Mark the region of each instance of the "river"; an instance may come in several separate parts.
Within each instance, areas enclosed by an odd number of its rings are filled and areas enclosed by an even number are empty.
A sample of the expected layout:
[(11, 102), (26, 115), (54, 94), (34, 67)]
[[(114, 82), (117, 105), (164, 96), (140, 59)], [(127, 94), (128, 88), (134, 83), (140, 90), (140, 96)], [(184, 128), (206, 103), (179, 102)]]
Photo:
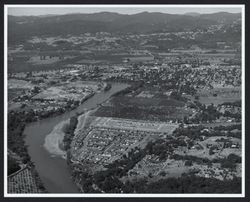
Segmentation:
[(27, 125), (24, 131), (25, 136), (25, 142), (28, 147), (28, 152), (31, 158), (35, 165), (37, 171), (46, 189), (50, 193), (78, 193), (77, 186), (72, 182), (70, 170), (67, 165), (66, 160), (60, 156), (52, 155), (44, 148), (44, 144), (46, 136), (52, 131), (57, 124), (68, 119), (74, 115), (78, 112), (80, 113), (87, 110), (97, 107), (97, 105), (102, 103), (115, 93), (124, 89), (129, 86), (127, 84), (119, 83), (112, 83), (112, 87), (109, 91), (97, 93), (82, 104), (77, 108), (71, 111), (58, 116), (49, 118), (36, 122), (31, 123)]

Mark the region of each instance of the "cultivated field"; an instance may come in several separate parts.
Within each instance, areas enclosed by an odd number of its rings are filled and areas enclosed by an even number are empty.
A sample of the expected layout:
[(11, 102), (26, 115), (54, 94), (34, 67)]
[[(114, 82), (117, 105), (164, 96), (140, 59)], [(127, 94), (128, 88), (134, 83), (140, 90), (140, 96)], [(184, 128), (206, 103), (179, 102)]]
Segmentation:
[(38, 193), (40, 192), (38, 187), (32, 174), (30, 169), (29, 168), (25, 168), (19, 171), (18, 171), (10, 176), (8, 176), (8, 193)]
[(128, 119), (138, 119), (154, 121), (166, 121), (171, 120), (182, 119), (186, 116), (192, 115), (192, 111), (186, 107), (184, 102), (180, 101), (170, 98), (159, 98), (139, 97), (118, 96), (110, 100), (109, 103), (105, 103), (101, 108), (99, 108), (95, 114), (96, 116), (113, 117)]
[(8, 89), (30, 89), (34, 87), (34, 85), (29, 82), (24, 80), (10, 79), (8, 81)]
[(12, 89), (8, 89), (8, 100), (10, 101), (15, 98), (21, 95), (23, 95), (23, 89), (17, 88), (10, 88)]
[(200, 101), (203, 105), (204, 104), (208, 105), (212, 103), (215, 105), (221, 104), (225, 102), (233, 102), (241, 100), (241, 89), (238, 87), (234, 87), (236, 88), (215, 88), (211, 90), (200, 90), (197, 94), (199, 97), (199, 103)]

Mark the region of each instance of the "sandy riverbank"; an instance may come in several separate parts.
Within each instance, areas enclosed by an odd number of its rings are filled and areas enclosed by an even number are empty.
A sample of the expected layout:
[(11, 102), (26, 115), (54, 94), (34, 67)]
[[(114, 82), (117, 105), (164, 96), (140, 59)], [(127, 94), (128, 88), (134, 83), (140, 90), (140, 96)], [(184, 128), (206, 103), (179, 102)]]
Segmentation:
[(69, 123), (69, 119), (64, 121), (63, 121), (56, 125), (51, 132), (51, 133), (46, 136), (44, 146), (47, 151), (53, 156), (54, 155), (60, 156), (64, 158), (65, 158), (66, 153), (63, 149), (62, 147), (64, 135), (63, 129), (67, 123), (68, 125)]
[[(46, 136), (44, 146), (47, 151), (52, 155), (50, 156), (61, 156), (62, 158), (66, 158), (66, 152), (63, 148), (63, 141), (65, 133), (64, 132), (64, 127), (68, 124), (70, 119), (68, 119), (57, 124), (50, 133)], [(75, 132), (77, 134), (82, 130), (86, 123), (86, 121), (89, 116), (94, 110), (90, 110), (85, 113), (79, 116), (78, 119), (78, 123)]]

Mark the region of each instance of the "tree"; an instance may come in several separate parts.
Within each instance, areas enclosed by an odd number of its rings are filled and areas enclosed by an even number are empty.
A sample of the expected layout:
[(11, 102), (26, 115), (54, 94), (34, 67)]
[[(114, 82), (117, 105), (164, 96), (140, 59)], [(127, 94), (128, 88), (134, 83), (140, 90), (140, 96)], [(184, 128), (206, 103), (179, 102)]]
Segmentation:
[(14, 158), (13, 158), (9, 156), (8, 157), (8, 175), (9, 175), (19, 170), (20, 168), (21, 170), (21, 168)]
[(209, 149), (209, 155), (213, 155), (214, 153), (213, 149), (215, 148), (211, 147)]
[(161, 176), (166, 176), (166, 172), (164, 171), (162, 171), (158, 174)]
[(189, 160), (185, 161), (185, 166), (192, 166), (193, 164), (192, 160)]
[(241, 157), (238, 156), (232, 153), (230, 154), (229, 154), (227, 158), (228, 160), (229, 161), (235, 163), (241, 163)]
[(36, 94), (40, 92), (40, 87), (36, 86), (35, 86), (32, 91), (34, 92), (32, 93), (36, 93)]

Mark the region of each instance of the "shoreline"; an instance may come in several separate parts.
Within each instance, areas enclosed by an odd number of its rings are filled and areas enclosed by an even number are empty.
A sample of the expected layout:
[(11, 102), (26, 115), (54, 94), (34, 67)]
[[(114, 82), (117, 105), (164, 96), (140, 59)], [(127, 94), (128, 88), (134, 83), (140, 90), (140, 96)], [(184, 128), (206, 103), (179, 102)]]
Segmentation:
[[(62, 160), (67, 160), (67, 151), (63, 150), (62, 150), (64, 133), (62, 131), (63, 126), (65, 123), (71, 119), (69, 117), (65, 122), (61, 123), (62, 121), (53, 126), (51, 131), (46, 134), (41, 145), (43, 149), (48, 155), (50, 159), (50, 161), (54, 159), (57, 161), (62, 162)], [(105, 92), (102, 92), (105, 97), (104, 99), (101, 97), (100, 99), (103, 99), (100, 103), (97, 103), (93, 105), (89, 100), (93, 98), (93, 96), (91, 96), (86, 100), (81, 104), (88, 103), (86, 108), (81, 107), (82, 110), (78, 110), (74, 113), (79, 116), (93, 110), (98, 109), (99, 108), (101, 103), (105, 102), (112, 97), (114, 93), (128, 87), (130, 85), (125, 85), (125, 88), (122, 84), (121, 88), (120, 86), (115, 88), (113, 93), (109, 90)], [(71, 116), (74, 116), (71, 112), (75, 110), (75, 109), (69, 109), (61, 113), (55, 113), (48, 117), (39, 119), (26, 124), (26, 127), (30, 125), (32, 126), (33, 123), (43, 121), (43, 120), (52, 118), (53, 119), (57, 117), (64, 116), (63, 114), (64, 114), (71, 113)], [(74, 180), (72, 180), (72, 181), (75, 186)], [(70, 168), (69, 164), (67, 167)], [(76, 107), (77, 110), (79, 106)], [(51, 143), (49, 140), (51, 140), (52, 139)], [(97, 96), (99, 100), (99, 96)], [(47, 174), (44, 175), (47, 176)], [(72, 175), (69, 176), (72, 177)]]
[(43, 145), (47, 152), (48, 152), (52, 155), (51, 156), (57, 155), (55, 156), (60, 156), (63, 158), (65, 158), (66, 154), (66, 152), (62, 147), (63, 141), (63, 137), (64, 139), (65, 134), (63, 130), (66, 125), (69, 124), (69, 119), (66, 120), (61, 122), (60, 122), (55, 126), (54, 127), (52, 131), (45, 137), (44, 145)]

